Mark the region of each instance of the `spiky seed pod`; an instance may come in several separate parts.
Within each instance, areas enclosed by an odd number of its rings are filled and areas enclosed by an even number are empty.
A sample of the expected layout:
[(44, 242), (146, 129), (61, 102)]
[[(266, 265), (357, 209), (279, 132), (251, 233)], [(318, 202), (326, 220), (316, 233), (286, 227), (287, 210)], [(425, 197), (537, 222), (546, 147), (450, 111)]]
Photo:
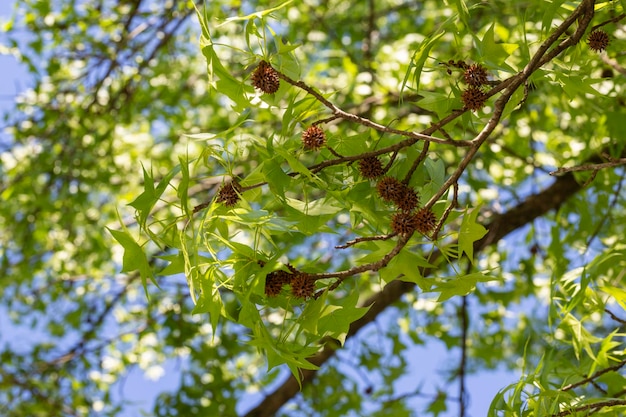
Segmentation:
[(388, 176), (383, 178), (379, 181), (377, 185), (377, 189), (378, 193), (383, 200), (392, 202), (399, 199), (406, 186), (396, 179)]
[(217, 202), (229, 207), (235, 206), (240, 199), (241, 186), (236, 182), (230, 182), (222, 185), (217, 194)]
[(316, 126), (309, 126), (302, 134), (302, 142), (305, 149), (310, 150), (317, 150), (324, 146), (326, 142), (326, 137), (324, 131), (320, 127)]
[(265, 294), (270, 297), (277, 296), (281, 292), (284, 285), (290, 283), (291, 279), (291, 274), (286, 271), (280, 270), (269, 273), (266, 277), (265, 290)]
[(377, 156), (371, 156), (360, 160), (358, 164), (359, 171), (364, 178), (370, 179), (374, 179), (379, 177), (383, 175), (383, 167), (382, 163)]
[(432, 232), (436, 225), (437, 221), (435, 214), (429, 209), (421, 208), (415, 215), (415, 230), (416, 230), (425, 235), (427, 235)]
[(464, 77), (465, 81), (469, 86), (478, 87), (487, 84), (487, 73), (486, 68), (479, 64), (471, 64), (464, 72)]
[(417, 222), (416, 215), (410, 212), (401, 211), (396, 213), (392, 216), (391, 225), (392, 230), (396, 233), (402, 235), (407, 235), (412, 233), (416, 230)]
[(591, 32), (589, 36), (587, 41), (589, 48), (595, 52), (600, 52), (606, 49), (610, 41), (609, 35), (603, 30), (598, 29)]
[(419, 197), (416, 191), (411, 187), (403, 184), (403, 188), (401, 193), (393, 200), (400, 210), (407, 211), (411, 211), (416, 208), (419, 203)]
[(315, 282), (309, 275), (305, 273), (300, 272), (291, 276), (291, 289), (292, 295), (298, 298), (306, 299), (312, 297), (314, 293), (315, 289)]
[(481, 109), (484, 105), (487, 99), (486, 95), (480, 88), (476, 87), (470, 87), (464, 91), (461, 98), (464, 104), (465, 108), (474, 111)]
[(265, 61), (260, 61), (257, 67), (254, 71), (252, 75), (252, 85), (256, 88), (267, 94), (273, 94), (279, 89), (280, 85), (280, 79), (277, 72), (269, 63)]

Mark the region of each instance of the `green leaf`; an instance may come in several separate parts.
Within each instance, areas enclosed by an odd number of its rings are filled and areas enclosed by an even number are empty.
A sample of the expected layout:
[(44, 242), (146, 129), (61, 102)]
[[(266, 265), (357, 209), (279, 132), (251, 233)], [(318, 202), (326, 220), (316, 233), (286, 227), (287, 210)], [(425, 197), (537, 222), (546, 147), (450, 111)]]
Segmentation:
[(139, 213), (138, 223), (144, 228), (151, 211), (169, 185), (171, 181), (181, 170), (181, 166), (178, 165), (165, 175), (155, 189), (154, 184), (154, 177), (143, 167), (142, 167), (144, 179), (144, 191), (134, 200), (128, 206), (134, 207)]
[(343, 210), (343, 207), (339, 206), (339, 203), (330, 199), (321, 199), (310, 201), (302, 201), (291, 198), (286, 198), (286, 203), (291, 207), (308, 216), (319, 216), (335, 214)]
[(510, 56), (518, 49), (519, 45), (510, 43), (496, 43), (495, 38), (495, 23), (493, 23), (486, 32), (482, 40), (477, 45), (477, 49), (480, 55), (481, 61), (490, 67), (508, 72), (514, 72), (514, 69), (505, 63), (505, 60)]
[(467, 6), (464, 0), (454, 0), (455, 6), (456, 4), (456, 9), (460, 19), (462, 21), (466, 28), (470, 28), (469, 21), (469, 11)]
[(318, 331), (320, 335), (330, 336), (344, 343), (351, 323), (359, 319), (365, 315), (371, 306), (365, 307), (356, 307), (359, 291), (351, 291), (349, 295), (344, 300), (342, 307), (338, 308), (337, 306), (324, 309), (318, 323)]
[(190, 178), (188, 162), (181, 155), (179, 158), (179, 165), (181, 168), (182, 177), (177, 190), (177, 195), (180, 201), (181, 208), (186, 217), (189, 218), (191, 217), (191, 213), (189, 212), (188, 201), (188, 197), (187, 193), (188, 191)]
[(427, 411), (431, 413), (435, 416), (437, 416), (447, 411), (447, 407), (446, 403), (448, 399), (445, 391), (438, 390), (437, 395), (433, 401), (429, 403)]
[(620, 288), (603, 286), (604, 287), (600, 287), (600, 290), (608, 294), (613, 297), (618, 304), (625, 310), (626, 310), (626, 290)]
[(265, 160), (264, 162), (262, 171), (268, 183), (268, 185), (278, 199), (284, 199), (285, 189), (289, 189), (292, 178), (284, 172), (276, 158)]
[(419, 106), (436, 113), (440, 118), (449, 113), (453, 107), (461, 108), (461, 101), (454, 97), (453, 98), (449, 92), (444, 93), (440, 92), (420, 91), (421, 98), (418, 99)]
[(179, 274), (185, 272), (184, 258), (181, 252), (174, 255), (168, 255), (157, 257), (170, 263), (158, 273), (165, 276)]
[(246, 85), (241, 81), (233, 77), (224, 67), (221, 63), (212, 43), (207, 39), (207, 44), (202, 47), (202, 52), (206, 59), (207, 63), (207, 70), (211, 84), (213, 85), (215, 90), (229, 97), (235, 104), (234, 110), (241, 114), (250, 104), (249, 100), (246, 95), (246, 90), (252, 92), (252, 87)]
[(418, 92), (423, 67), (429, 55), (430, 51), (438, 40), (445, 34), (445, 31), (441, 31), (433, 36), (424, 40), (418, 49), (413, 55), (404, 79), (402, 83), (400, 93), (402, 94), (407, 84), (407, 82), (412, 71), (413, 71), (413, 79), (414, 89)]
[(440, 282), (436, 284), (432, 291), (436, 292), (440, 292), (437, 302), (443, 302), (455, 296), (464, 296), (470, 294), (475, 288), (477, 283), (498, 280), (498, 277), (488, 276), (481, 272), (477, 272), (469, 274), (448, 279), (444, 278)]
[(115, 230), (111, 229), (107, 227), (107, 229), (124, 249), (123, 262), (121, 272), (126, 272), (139, 271), (146, 297), (149, 297), (147, 286), (147, 277), (158, 287), (158, 285), (155, 280), (147, 257), (141, 247), (132, 237), (128, 232)]
[(467, 209), (464, 214), (459, 233), (459, 237), (458, 244), (460, 252), (458, 256), (462, 256), (464, 252), (472, 264), (474, 260), (473, 256), (474, 243), (484, 237), (487, 233), (487, 229), (483, 226), (477, 223), (476, 219), (479, 212), (479, 207), (472, 209)]
[(289, 0), (275, 7), (256, 12), (245, 16), (239, 16), (235, 17), (227, 18), (224, 22), (217, 26), (218, 28), (228, 23), (239, 21), (248, 21), (248, 20), (261, 18), (281, 9), (293, 2), (293, 0)]

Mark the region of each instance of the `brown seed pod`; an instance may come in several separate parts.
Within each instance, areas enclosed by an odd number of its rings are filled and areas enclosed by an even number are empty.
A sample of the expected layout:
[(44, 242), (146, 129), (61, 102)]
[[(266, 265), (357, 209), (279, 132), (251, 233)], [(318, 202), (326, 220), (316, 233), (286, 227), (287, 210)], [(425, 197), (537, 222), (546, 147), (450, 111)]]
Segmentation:
[(411, 187), (402, 184), (403, 187), (400, 194), (393, 200), (400, 210), (409, 212), (416, 208), (419, 203), (419, 197), (416, 191)]
[(599, 29), (591, 32), (589, 36), (587, 41), (589, 48), (595, 52), (600, 52), (606, 49), (610, 42), (610, 38), (607, 32), (603, 30)]
[(311, 297), (314, 295), (315, 287), (315, 281), (308, 274), (301, 272), (294, 274), (291, 278), (291, 289), (292, 295), (298, 298), (306, 299)]
[(416, 215), (409, 212), (401, 211), (396, 213), (392, 216), (391, 225), (392, 230), (396, 233), (402, 235), (407, 235), (412, 233), (416, 230), (417, 222)]
[(265, 290), (265, 294), (270, 297), (277, 296), (282, 290), (283, 286), (289, 283), (291, 279), (291, 274), (286, 271), (280, 270), (269, 273), (266, 277)]
[(324, 146), (326, 142), (326, 137), (324, 131), (320, 127), (316, 126), (309, 126), (302, 134), (302, 142), (305, 149), (310, 150), (317, 150)]
[(256, 88), (267, 94), (273, 94), (279, 89), (280, 85), (280, 79), (277, 72), (269, 63), (265, 61), (260, 61), (257, 67), (254, 71), (252, 75), (252, 85)]
[(378, 182), (377, 187), (377, 191), (381, 198), (385, 201), (389, 201), (393, 202), (400, 198), (402, 193), (406, 186), (396, 179), (388, 176), (383, 178)]
[(437, 223), (437, 219), (434, 213), (429, 209), (421, 208), (415, 215), (415, 219), (416, 223), (414, 229), (425, 235), (427, 235), (435, 229)]
[(359, 160), (358, 166), (359, 171), (364, 178), (370, 179), (374, 179), (379, 177), (383, 175), (383, 167), (382, 163), (377, 156), (372, 156)]
[(461, 98), (464, 104), (465, 108), (474, 111), (481, 109), (484, 105), (487, 99), (486, 95), (480, 88), (476, 87), (470, 87), (464, 91)]
[(464, 72), (464, 78), (466, 83), (470, 86), (479, 87), (488, 83), (487, 77), (487, 73), (486, 68), (479, 64), (471, 64)]
[(229, 207), (235, 206), (240, 199), (241, 186), (238, 183), (233, 181), (222, 185), (217, 194), (217, 202)]

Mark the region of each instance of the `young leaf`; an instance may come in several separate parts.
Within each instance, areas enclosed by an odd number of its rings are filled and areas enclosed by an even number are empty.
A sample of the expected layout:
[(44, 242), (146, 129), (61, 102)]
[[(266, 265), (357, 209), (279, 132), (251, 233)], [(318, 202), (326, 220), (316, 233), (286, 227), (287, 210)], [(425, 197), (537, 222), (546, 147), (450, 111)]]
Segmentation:
[(486, 235), (487, 231), (484, 227), (476, 222), (476, 218), (480, 209), (477, 208), (466, 210), (464, 215), (459, 233), (459, 256), (462, 256), (464, 252), (473, 264), (473, 257), (474, 243)]
[(419, 84), (423, 67), (429, 55), (430, 50), (433, 48), (437, 40), (445, 34), (445, 31), (442, 31), (437, 34), (424, 40), (417, 51), (414, 54), (401, 86), (400, 93), (402, 94), (406, 86), (407, 82), (412, 70), (413, 70), (413, 82), (415, 90), (419, 92)]
[(113, 230), (107, 227), (107, 229), (118, 242), (124, 248), (123, 263), (121, 272), (126, 272), (139, 271), (146, 297), (149, 297), (147, 286), (147, 277), (158, 287), (147, 258), (141, 247), (132, 237), (128, 232), (123, 231)]

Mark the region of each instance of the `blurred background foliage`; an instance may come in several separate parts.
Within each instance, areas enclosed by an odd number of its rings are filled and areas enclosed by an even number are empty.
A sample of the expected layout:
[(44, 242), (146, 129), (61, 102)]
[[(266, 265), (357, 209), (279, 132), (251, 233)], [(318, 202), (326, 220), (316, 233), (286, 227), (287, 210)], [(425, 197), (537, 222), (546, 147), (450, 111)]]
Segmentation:
[[(267, 171), (254, 171), (269, 158), (286, 173), (298, 166), (289, 156), (309, 167), (333, 156), (326, 150), (311, 154), (301, 150), (300, 133), (303, 127), (327, 115), (320, 104), (284, 83), (275, 96), (256, 96), (248, 78), (261, 56), (291, 77), (316, 88), (340, 108), (400, 130), (420, 131), (462, 107), (462, 72), (448, 62), (482, 63), (496, 82), (520, 72), (540, 45), (582, 2), (554, 1), (295, 1), (260, 19), (224, 21), (275, 7), (276, 2), (219, 0), (194, 4), (188, 1), (126, 1), (88, 0), (60, 2), (26, 0), (18, 2), (0, 37), (1, 53), (15, 57), (28, 71), (28, 87), (16, 96), (12, 109), (4, 114), (0, 162), (0, 272), (3, 321), (0, 378), (0, 412), (4, 415), (126, 415), (134, 400), (114, 392), (136, 366), (151, 378), (177, 380), (177, 389), (156, 393), (148, 415), (238, 415), (246, 412), (290, 373), (282, 367), (266, 372), (267, 362), (251, 343), (238, 290), (224, 285), (220, 293), (224, 316), (237, 318), (239, 323), (195, 313), (187, 281), (172, 265), (180, 258), (174, 239), (190, 207), (211, 202), (222, 181), (238, 175), (246, 186), (268, 179)], [(462, 415), (467, 399), (459, 397), (459, 383), (471, 374), (490, 369), (509, 369), (521, 377), (494, 400), (493, 415), (552, 415), (605, 398), (620, 399), (626, 387), (623, 375), (624, 276), (624, 167), (618, 164), (605, 170), (575, 172), (576, 183), (585, 185), (555, 211), (536, 219), (518, 218), (520, 229), (479, 253), (476, 268), (499, 279), (474, 287), (469, 295), (437, 303), (438, 294), (412, 290), (351, 339), (318, 371), (317, 378), (283, 407), (278, 415)], [(534, 72), (527, 86), (514, 94), (499, 125), (478, 152), (459, 181), (459, 207), (481, 207), (478, 221), (486, 224), (552, 184), (551, 171), (561, 167), (620, 160), (626, 143), (623, 1), (596, 1), (593, 25), (602, 24), (612, 40), (606, 52), (596, 53), (583, 40)], [(334, 166), (320, 174), (322, 183), (276, 175), (269, 186), (244, 192), (245, 215), (266, 210), (300, 224), (300, 231), (271, 235), (292, 264), (312, 272), (341, 270), (360, 262), (368, 250), (335, 251), (332, 247), (352, 237), (351, 223), (364, 218), (372, 233), (388, 233), (390, 210), (372, 194), (373, 185), (358, 178), (355, 164)], [(375, 132), (356, 123), (329, 123), (326, 132), (337, 153), (350, 155), (399, 142), (399, 136)], [(159, 287), (149, 284), (147, 299), (138, 272), (122, 271), (123, 251), (107, 229), (122, 231), (122, 224), (141, 244)], [(227, 91), (216, 90), (199, 43), (203, 23), (209, 30), (220, 63), (245, 92), (235, 109)], [(140, 236), (132, 202), (158, 182), (170, 186), (151, 210), (152, 242)], [(466, 113), (444, 128), (454, 140), (472, 140), (492, 115), (494, 97), (482, 111)], [(294, 199), (325, 197), (325, 188), (341, 210), (305, 217), (277, 201), (282, 192)], [(329, 297), (334, 304), (357, 292), (361, 300), (380, 291), (385, 282), (372, 272), (347, 281)], [(281, 298), (258, 310), (267, 328), (280, 334), (285, 318), (298, 318), (290, 300)], [(445, 365), (434, 375), (422, 375), (411, 356), (417, 347), (446, 347)], [(450, 176), (464, 154), (462, 148), (431, 144), (430, 161)], [(245, 217), (212, 204), (223, 238), (245, 234)], [(401, 175), (423, 144), (400, 155), (393, 172)], [(220, 241), (210, 242), (229, 267), (243, 268)], [(425, 168), (416, 174), (416, 184), (427, 186), (436, 176)], [(572, 389), (566, 387), (612, 365), (615, 369)], [(420, 71), (413, 60), (435, 38)], [(440, 268), (440, 276), (454, 276), (465, 264)], [(346, 202), (362, 201), (360, 215), (346, 209)], [(454, 236), (460, 221), (452, 217), (445, 236)], [(175, 359), (180, 366), (163, 376), (166, 361)], [(620, 402), (600, 411), (619, 416)], [(16, 340), (10, 335), (18, 330), (29, 336)], [(180, 184), (188, 188), (182, 201)]]

